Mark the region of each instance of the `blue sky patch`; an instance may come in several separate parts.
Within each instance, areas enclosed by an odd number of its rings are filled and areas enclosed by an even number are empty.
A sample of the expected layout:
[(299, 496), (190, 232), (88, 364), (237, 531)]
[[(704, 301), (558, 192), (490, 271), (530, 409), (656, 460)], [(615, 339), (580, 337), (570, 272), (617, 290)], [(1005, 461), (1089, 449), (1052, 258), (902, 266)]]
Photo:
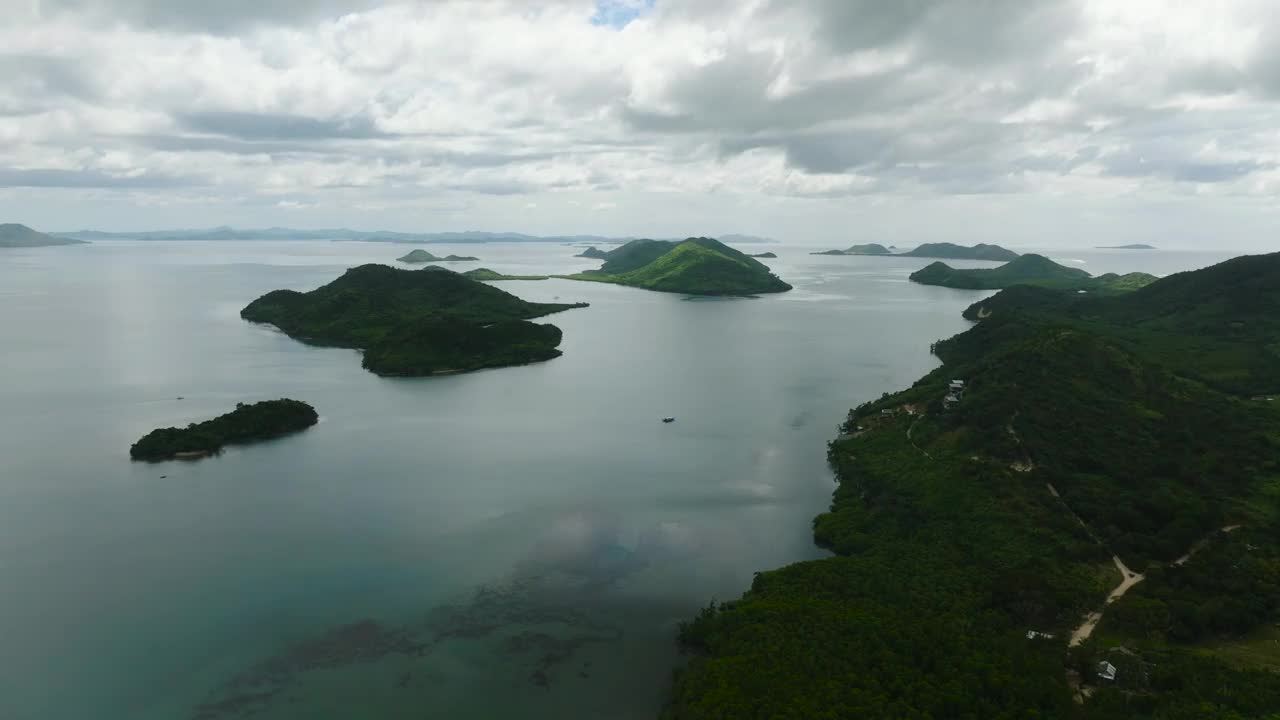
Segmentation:
[(603, 25), (619, 29), (626, 26), (630, 22), (651, 10), (656, 0), (596, 0), (595, 12), (589, 21), (594, 25)]

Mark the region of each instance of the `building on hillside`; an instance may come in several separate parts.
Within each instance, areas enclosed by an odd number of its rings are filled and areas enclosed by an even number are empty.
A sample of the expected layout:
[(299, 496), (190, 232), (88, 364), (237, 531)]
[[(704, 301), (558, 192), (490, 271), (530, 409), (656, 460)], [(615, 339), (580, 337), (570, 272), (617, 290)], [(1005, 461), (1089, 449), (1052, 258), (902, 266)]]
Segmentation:
[(1116, 679), (1117, 669), (1114, 665), (1105, 660), (1098, 663), (1097, 668), (1097, 674), (1100, 680), (1114, 681)]

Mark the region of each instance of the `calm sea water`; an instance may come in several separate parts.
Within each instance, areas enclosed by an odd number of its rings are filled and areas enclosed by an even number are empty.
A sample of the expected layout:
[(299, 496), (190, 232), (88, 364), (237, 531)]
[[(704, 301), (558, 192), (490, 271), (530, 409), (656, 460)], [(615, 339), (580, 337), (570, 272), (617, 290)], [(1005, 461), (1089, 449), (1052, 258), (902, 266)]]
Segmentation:
[[(711, 600), (738, 596), (755, 571), (817, 556), (808, 527), (833, 490), (824, 447), (849, 407), (910, 383), (934, 365), (928, 344), (965, 328), (959, 312), (981, 294), (912, 285), (905, 278), (925, 260), (815, 257), (784, 245), (770, 263), (797, 290), (761, 299), (701, 300), (573, 281), (507, 282), (499, 286), (529, 300), (588, 301), (592, 306), (547, 318), (564, 330), (563, 357), (547, 363), (431, 379), (381, 379), (360, 369), (357, 352), (309, 347), (238, 318), (239, 308), (270, 289), (319, 287), (355, 264), (391, 261), (407, 248), (380, 244), (306, 242), (112, 243), (0, 252), (0, 718), (7, 720), (291, 718), (652, 718), (661, 707), (677, 657), (675, 625)], [(234, 449), (199, 463), (132, 464), (127, 446), (152, 428), (206, 419), (244, 402), (279, 397), (307, 400), (323, 415), (320, 425), (291, 438)], [(432, 251), (480, 255), (483, 266), (512, 273), (560, 272), (596, 266), (562, 245), (431, 246)], [(1050, 255), (1096, 272), (1148, 270), (1162, 274), (1209, 264), (1228, 255), (1071, 250)]]

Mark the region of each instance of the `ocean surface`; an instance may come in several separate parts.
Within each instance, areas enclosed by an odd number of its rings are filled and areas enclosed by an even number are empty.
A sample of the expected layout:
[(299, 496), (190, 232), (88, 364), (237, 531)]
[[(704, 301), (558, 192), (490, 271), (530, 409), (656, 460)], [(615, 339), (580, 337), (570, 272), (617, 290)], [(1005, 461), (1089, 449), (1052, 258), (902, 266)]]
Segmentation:
[[(848, 408), (909, 384), (936, 365), (928, 346), (967, 327), (959, 313), (984, 293), (917, 286), (906, 279), (928, 259), (809, 256), (810, 247), (755, 246), (781, 255), (767, 262), (796, 290), (757, 299), (700, 299), (569, 280), (503, 282), (497, 286), (529, 300), (587, 301), (590, 307), (547, 317), (564, 331), (563, 357), (542, 364), (426, 379), (382, 379), (362, 370), (355, 351), (311, 347), (237, 317), (242, 306), (273, 288), (317, 288), (358, 263), (393, 263), (407, 246), (351, 242), (110, 242), (71, 247), (0, 251), (0, 716), (4, 720), (158, 720), (410, 718), (654, 718), (680, 659), (674, 641), (677, 624), (711, 601), (735, 598), (750, 584), (753, 572), (824, 555), (810, 542), (810, 518), (826, 508), (833, 485), (824, 450)], [(243, 403), (281, 397), (307, 400), (322, 414), (321, 424), (293, 437), (237, 448), (198, 462), (133, 463), (127, 447), (150, 429), (211, 418)], [(597, 266), (559, 244), (429, 245), (432, 253), (479, 255), (482, 266), (509, 273), (565, 272)], [(1047, 254), (1093, 272), (1145, 270), (1159, 274), (1206, 266), (1233, 254), (1076, 250)]]

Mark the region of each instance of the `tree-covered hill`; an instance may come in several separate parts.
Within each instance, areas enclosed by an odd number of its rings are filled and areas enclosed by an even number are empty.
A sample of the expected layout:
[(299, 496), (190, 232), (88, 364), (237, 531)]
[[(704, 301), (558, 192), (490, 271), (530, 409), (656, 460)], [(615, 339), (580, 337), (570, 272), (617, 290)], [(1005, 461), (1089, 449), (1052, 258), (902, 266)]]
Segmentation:
[(614, 283), (658, 291), (706, 295), (746, 295), (788, 291), (792, 287), (781, 280), (762, 263), (711, 238), (690, 238), (683, 241), (635, 240), (607, 253), (601, 269), (568, 276), (572, 279)]
[(496, 288), (442, 268), (429, 267), (418, 271), (402, 270), (380, 265), (366, 265), (351, 269), (335, 281), (307, 293), (285, 290), (272, 291), (251, 303), (240, 313), (245, 320), (272, 324), (294, 338), (315, 344), (364, 349), (363, 366), (380, 375), (427, 375), (525, 363), (550, 359), (559, 356), (560, 331), (552, 325), (535, 325), (527, 320), (585, 304), (530, 303)]
[(10, 223), (0, 225), (0, 248), (16, 248), (73, 245), (84, 244), (83, 241), (54, 236), (39, 232), (25, 225)]
[(1132, 273), (1124, 275), (1108, 274), (1095, 278), (1082, 269), (1066, 267), (1038, 254), (1025, 254), (997, 268), (955, 269), (939, 261), (909, 275), (909, 280), (922, 284), (961, 289), (989, 290), (1006, 288), (1015, 285), (1034, 285), (1053, 288), (1107, 293), (1132, 291), (1155, 281), (1157, 277), (1144, 273)]
[[(1162, 281), (1124, 296), (1082, 299), (1077, 294), (1022, 285), (1002, 292), (970, 313), (983, 319), (972, 329), (935, 347), (943, 365), (908, 389), (854, 409), (828, 453), (839, 482), (830, 510), (814, 520), (815, 540), (836, 556), (759, 574), (743, 598), (710, 608), (682, 628), (680, 639), (695, 658), (678, 676), (667, 718), (1077, 718), (1082, 719), (1270, 718), (1280, 705), (1280, 675), (1264, 672), (1266, 654), (1234, 652), (1280, 619), (1280, 410), (1274, 402), (1226, 392), (1184, 372), (1195, 360), (1166, 358), (1167, 345), (1150, 346), (1133, 328), (1158, 321), (1164, 337), (1198, 342), (1216, 372), (1242, 359), (1230, 334), (1188, 337), (1184, 334), (1224, 312), (1251, 329), (1257, 342), (1280, 340), (1256, 314), (1274, 315), (1275, 257), (1252, 257)], [(1107, 594), (1121, 585), (1119, 563), (1140, 574), (1126, 581), (1133, 589), (1109, 606)], [(1097, 664), (1104, 659), (1118, 667), (1117, 681), (1100, 679)], [(1256, 297), (1246, 302), (1238, 284), (1254, 288)], [(1100, 613), (1100, 631), (1086, 621), (1088, 613)], [(1153, 317), (1160, 304), (1175, 309)]]

